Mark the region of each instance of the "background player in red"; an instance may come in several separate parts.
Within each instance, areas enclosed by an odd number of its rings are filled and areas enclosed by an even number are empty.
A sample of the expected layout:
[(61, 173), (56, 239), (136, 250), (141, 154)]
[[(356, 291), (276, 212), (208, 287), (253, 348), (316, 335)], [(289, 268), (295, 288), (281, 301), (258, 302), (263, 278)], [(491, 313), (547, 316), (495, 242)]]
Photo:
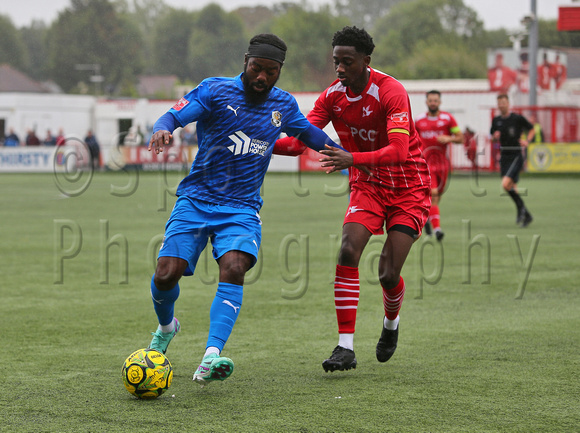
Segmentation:
[(415, 127), (423, 142), (423, 154), (428, 164), (431, 175), (431, 186), (432, 202), (429, 219), (425, 227), (426, 234), (431, 234), (431, 225), (438, 241), (443, 239), (444, 234), (440, 226), (440, 218), (439, 201), (446, 187), (450, 166), (447, 152), (449, 143), (463, 143), (464, 137), (454, 117), (449, 113), (439, 109), (441, 102), (441, 93), (435, 89), (426, 93), (426, 104), (429, 110), (416, 118)]
[(558, 53), (552, 66), (552, 70), (551, 75), (555, 82), (556, 89), (560, 89), (566, 80), (567, 76), (567, 68), (560, 60), (560, 54)]
[(552, 72), (553, 68), (552, 64), (548, 61), (548, 57), (547, 53), (543, 53), (543, 62), (537, 66), (537, 83), (540, 88), (544, 90), (550, 90), (552, 77)]
[(510, 87), (516, 83), (517, 75), (516, 71), (504, 65), (504, 61), (503, 54), (497, 53), (495, 57), (495, 65), (488, 69), (488, 79), (491, 91), (498, 91), (507, 92), (510, 88)]
[[(334, 34), (332, 45), (334, 65), (338, 78), (318, 98), (313, 109), (307, 117), (311, 123), (321, 128), (332, 122), (344, 148), (350, 152), (329, 149), (320, 151), (325, 155), (321, 160), (328, 173), (349, 168), (350, 199), (344, 222), (334, 288), (334, 300), (340, 339), (331, 356), (321, 364), (325, 371), (348, 370), (357, 366), (353, 343), (360, 287), (358, 265), (364, 249), (373, 234), (383, 234), (386, 227), (387, 237), (380, 256), (378, 268), (385, 314), (381, 335), (376, 347), (376, 357), (381, 363), (389, 360), (397, 348), (399, 316), (406, 285), (399, 274), (413, 243), (418, 238), (427, 219), (430, 205), (430, 178), (427, 165), (421, 154), (420, 141), (411, 116), (409, 97), (403, 86), (392, 77), (369, 67), (374, 44), (371, 37), (365, 30), (354, 27), (346, 27)], [(297, 147), (294, 138), (285, 138), (277, 141), (275, 152)], [(368, 168), (368, 173), (358, 167)]]

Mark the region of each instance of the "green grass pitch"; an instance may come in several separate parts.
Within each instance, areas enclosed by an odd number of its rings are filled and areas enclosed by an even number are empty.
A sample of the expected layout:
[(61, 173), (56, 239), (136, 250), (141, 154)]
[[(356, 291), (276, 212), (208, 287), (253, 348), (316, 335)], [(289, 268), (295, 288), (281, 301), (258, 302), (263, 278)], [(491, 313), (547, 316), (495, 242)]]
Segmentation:
[(200, 259), (197, 275), (183, 279), (176, 314), (183, 327), (167, 352), (176, 373), (171, 388), (155, 401), (138, 401), (124, 389), (120, 374), (123, 361), (132, 351), (147, 346), (157, 325), (149, 294), (149, 284), (164, 226), (175, 199), (170, 193), (184, 173), (97, 173), (92, 177), (64, 178), (50, 174), (1, 174), (0, 233), (2, 241), (0, 323), (2, 390), (0, 394), (0, 432), (448, 432), (575, 432), (580, 424), (580, 297), (579, 292), (580, 190), (577, 176), (525, 177), (519, 183), (535, 220), (526, 230), (515, 226), (515, 205), (500, 190), (500, 176), (453, 176), (441, 203), (442, 223), (446, 235), (441, 245), (424, 236), (414, 245), (402, 273), (408, 287), (402, 310), (399, 349), (387, 364), (377, 363), (374, 353), (383, 314), (376, 274), (377, 256), (384, 238), (374, 238), (361, 259), (361, 295), (355, 339), (358, 368), (347, 372), (324, 373), (321, 364), (337, 343), (332, 281), (342, 220), (347, 203), (345, 177), (338, 174), (268, 174), (263, 189), (263, 240), (259, 264), (248, 275), (240, 317), (223, 353), (235, 361), (235, 371), (227, 381), (201, 388), (190, 380), (204, 350), (217, 269), (208, 253)]

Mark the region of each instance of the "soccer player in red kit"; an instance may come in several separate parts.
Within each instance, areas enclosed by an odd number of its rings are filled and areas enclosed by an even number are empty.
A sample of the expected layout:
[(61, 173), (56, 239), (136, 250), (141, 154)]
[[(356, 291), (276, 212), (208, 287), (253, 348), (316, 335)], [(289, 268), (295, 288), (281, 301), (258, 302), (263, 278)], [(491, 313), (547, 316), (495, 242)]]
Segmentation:
[[(382, 332), (376, 347), (376, 357), (381, 362), (389, 361), (397, 346), (399, 325), (399, 313), (405, 291), (405, 285), (400, 273), (412, 245), (419, 236), (428, 216), (430, 204), (430, 177), (427, 165), (421, 154), (420, 141), (412, 119), (408, 94), (400, 83), (392, 77), (369, 67), (374, 44), (371, 37), (365, 30), (354, 27), (345, 27), (333, 36), (333, 59), (338, 79), (320, 95), (307, 117), (312, 124), (322, 128), (331, 121), (343, 146), (348, 152), (331, 149), (322, 150), (322, 166), (327, 168), (328, 173), (349, 168), (350, 199), (344, 221), (334, 288), (334, 301), (338, 324), (339, 340), (330, 357), (321, 364), (325, 371), (348, 370), (357, 366), (353, 343), (360, 287), (358, 265), (364, 249), (373, 234), (383, 234), (385, 227), (388, 235), (380, 256), (378, 269), (385, 315), (381, 325)], [(284, 138), (277, 141), (275, 153), (283, 153), (283, 149), (296, 149), (296, 138)]]
[(438, 241), (443, 239), (444, 234), (440, 226), (440, 217), (439, 202), (446, 186), (450, 167), (450, 163), (447, 154), (449, 143), (463, 143), (464, 137), (454, 117), (449, 113), (439, 109), (441, 102), (441, 93), (435, 89), (426, 93), (426, 104), (429, 111), (418, 116), (415, 122), (415, 127), (423, 141), (423, 154), (429, 166), (431, 177), (431, 186), (432, 202), (429, 219), (425, 227), (426, 234), (431, 234), (432, 227)]

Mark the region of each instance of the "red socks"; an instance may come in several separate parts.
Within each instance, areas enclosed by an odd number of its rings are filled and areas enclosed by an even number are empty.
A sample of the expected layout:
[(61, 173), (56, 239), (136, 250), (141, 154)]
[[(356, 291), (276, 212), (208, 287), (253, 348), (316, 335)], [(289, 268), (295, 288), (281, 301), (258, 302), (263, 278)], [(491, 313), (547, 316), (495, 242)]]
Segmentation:
[(358, 307), (360, 289), (358, 268), (354, 268), (346, 266), (337, 265), (336, 270), (336, 276), (334, 285), (335, 303), (338, 325), (339, 334), (353, 334), (355, 330), (357, 306)]
[(432, 205), (430, 211), (429, 220), (431, 223), (434, 230), (439, 229), (440, 229), (440, 213), (438, 205)]
[[(337, 265), (336, 270), (336, 276), (334, 285), (335, 303), (338, 325), (339, 334), (352, 334), (355, 332), (356, 314), (358, 306), (360, 290), (359, 277), (358, 268), (354, 268), (346, 266)], [(405, 283), (401, 276), (398, 285), (394, 288), (387, 291), (383, 287), (383, 302), (386, 318), (389, 320), (395, 320), (399, 314), (402, 304), (405, 292)]]
[(383, 287), (383, 300), (385, 315), (388, 320), (395, 320), (397, 317), (401, 308), (405, 292), (405, 285), (402, 277), (400, 277), (400, 281), (396, 287), (387, 291)]

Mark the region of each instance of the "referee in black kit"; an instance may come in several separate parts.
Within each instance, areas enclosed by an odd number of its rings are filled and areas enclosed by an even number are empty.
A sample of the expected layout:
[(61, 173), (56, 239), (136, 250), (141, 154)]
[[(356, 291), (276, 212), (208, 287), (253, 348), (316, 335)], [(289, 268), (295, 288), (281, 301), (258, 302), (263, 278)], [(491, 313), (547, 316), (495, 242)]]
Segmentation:
[[(507, 94), (500, 94), (497, 98), (497, 106), (501, 114), (493, 118), (490, 132), (493, 140), (500, 143), (500, 170), (502, 178), (502, 186), (507, 192), (515, 203), (517, 208), (517, 216), (516, 223), (521, 227), (527, 227), (533, 220), (532, 216), (525, 206), (523, 201), (517, 190), (517, 183), (519, 179), (519, 174), (523, 167), (524, 163), (523, 149), (527, 146), (534, 134), (533, 126), (524, 116), (510, 111), (509, 98)], [(524, 132), (527, 132), (526, 140), (521, 137)]]

